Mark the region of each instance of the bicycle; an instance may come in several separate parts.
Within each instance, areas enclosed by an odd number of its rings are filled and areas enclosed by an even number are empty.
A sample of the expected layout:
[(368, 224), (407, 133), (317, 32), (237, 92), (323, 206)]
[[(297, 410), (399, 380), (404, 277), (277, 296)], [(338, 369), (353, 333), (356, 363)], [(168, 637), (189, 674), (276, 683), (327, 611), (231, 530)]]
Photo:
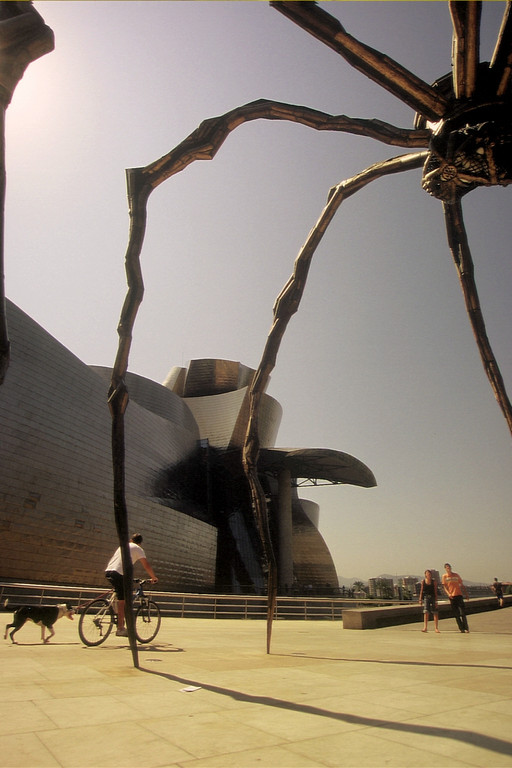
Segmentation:
[[(115, 591), (112, 589), (87, 604), (81, 612), (78, 627), (79, 637), (86, 646), (97, 646), (106, 641), (117, 622), (117, 614), (115, 609), (116, 599)], [(143, 585), (152, 580), (135, 579), (134, 581), (137, 585), (134, 595), (135, 623), (135, 634), (138, 641), (143, 644), (150, 643), (156, 636), (161, 626), (161, 614), (159, 606), (145, 595)], [(135, 606), (136, 601), (139, 605)]]

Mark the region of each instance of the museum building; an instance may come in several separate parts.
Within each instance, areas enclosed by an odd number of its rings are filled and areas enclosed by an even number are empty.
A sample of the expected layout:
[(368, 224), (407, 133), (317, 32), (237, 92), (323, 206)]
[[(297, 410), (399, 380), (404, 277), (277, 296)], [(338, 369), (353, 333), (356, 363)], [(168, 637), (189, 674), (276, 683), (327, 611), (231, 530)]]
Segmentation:
[[(247, 423), (249, 387), (254, 370), (231, 360), (204, 359), (191, 361), (187, 368), (173, 367), (162, 384), (128, 372), (126, 379), (130, 400), (125, 416), (126, 446), (126, 493), (130, 530), (143, 532), (145, 550), (159, 578), (159, 589), (171, 591), (263, 594), (266, 588), (260, 545), (252, 514), (251, 500), (240, 460)], [(105, 586), (104, 568), (118, 541), (114, 522), (110, 411), (106, 405), (111, 369), (87, 366), (11, 302), (7, 302), (12, 361), (0, 391), (0, 525), (3, 545), (0, 566), (0, 580), (37, 582), (85, 586)], [(368, 488), (376, 485), (373, 474), (359, 459), (332, 449), (296, 449), (275, 447), (282, 410), (277, 401), (265, 393), (261, 402), (259, 476), (267, 496), (270, 527), (278, 563), (280, 593), (289, 594), (307, 588), (317, 593), (335, 592), (339, 584), (332, 558), (318, 528), (318, 504), (298, 497), (298, 490), (306, 483), (346, 483)]]

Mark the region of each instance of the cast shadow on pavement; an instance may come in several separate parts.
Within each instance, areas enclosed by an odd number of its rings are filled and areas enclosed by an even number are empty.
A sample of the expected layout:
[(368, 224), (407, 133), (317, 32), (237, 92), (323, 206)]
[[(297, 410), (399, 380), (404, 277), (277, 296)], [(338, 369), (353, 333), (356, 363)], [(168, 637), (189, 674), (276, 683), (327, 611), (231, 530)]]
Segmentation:
[(470, 731), (454, 728), (445, 728), (417, 723), (408, 723), (360, 716), (325, 709), (311, 705), (265, 696), (256, 696), (251, 694), (180, 677), (167, 673), (151, 669), (140, 667), (141, 672), (158, 676), (180, 685), (200, 689), (204, 689), (217, 694), (227, 696), (234, 700), (246, 703), (255, 704), (324, 717), (356, 725), (375, 728), (381, 728), (415, 734), (419, 734), (439, 738), (450, 739), (498, 753), (508, 755), (512, 755), (512, 743), (501, 739)]
[(304, 653), (297, 652), (298, 653), (278, 653), (272, 654), (277, 656), (330, 661), (336, 661), (362, 663), (384, 664), (395, 665), (438, 667), (461, 668), (494, 669), (511, 670), (512, 666), (508, 665), (478, 664), (474, 664), (455, 662), (436, 662), (412, 660), (375, 659), (369, 658), (326, 656), (315, 656)]

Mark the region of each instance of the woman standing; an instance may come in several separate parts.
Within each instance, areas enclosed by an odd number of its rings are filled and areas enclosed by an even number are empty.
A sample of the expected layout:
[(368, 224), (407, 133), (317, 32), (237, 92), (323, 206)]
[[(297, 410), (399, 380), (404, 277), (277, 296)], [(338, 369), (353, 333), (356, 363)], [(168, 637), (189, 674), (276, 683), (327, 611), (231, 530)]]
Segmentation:
[(437, 583), (433, 580), (431, 570), (425, 570), (424, 574), (424, 578), (421, 583), (419, 599), (419, 604), (423, 603), (424, 625), (422, 632), (427, 632), (429, 613), (433, 613), (435, 632), (439, 633), (438, 623), (439, 613), (438, 615), (437, 596)]

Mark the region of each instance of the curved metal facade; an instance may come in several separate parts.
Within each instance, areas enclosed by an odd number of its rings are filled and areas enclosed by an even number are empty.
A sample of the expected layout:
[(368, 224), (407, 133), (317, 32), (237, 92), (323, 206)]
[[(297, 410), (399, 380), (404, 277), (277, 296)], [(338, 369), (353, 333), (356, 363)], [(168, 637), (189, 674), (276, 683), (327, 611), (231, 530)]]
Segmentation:
[[(117, 543), (112, 502), (111, 421), (106, 395), (110, 381), (110, 369), (85, 365), (11, 302), (7, 304), (13, 359), (0, 394), (0, 526), (4, 545), (0, 568), (0, 579), (104, 586), (104, 567)], [(145, 548), (164, 589), (176, 591), (243, 591), (259, 593), (265, 590), (258, 539), (252, 517), (250, 500), (240, 458), (247, 422), (248, 393), (254, 370), (234, 361), (207, 359), (192, 361), (188, 368), (172, 368), (163, 385), (131, 373), (126, 378), (130, 401), (126, 414), (126, 489), (130, 527), (143, 533)], [(373, 486), (373, 474), (357, 459), (335, 451), (274, 449), (282, 411), (276, 399), (264, 394), (259, 428), (262, 448), (261, 479), (268, 491), (270, 518), (278, 550), (283, 507), (277, 479), (280, 471), (332, 476), (332, 481)], [(293, 531), (286, 544), (288, 560), (293, 552), (294, 583), (313, 586), (315, 590), (339, 585), (330, 553), (306, 509), (311, 502), (301, 502), (294, 491), (290, 512)]]
[[(0, 393), (0, 522), (4, 552), (0, 562), (0, 578), (60, 583), (104, 586), (104, 568), (117, 542), (112, 503), (111, 420), (106, 400), (106, 375), (90, 369), (10, 302), (8, 312), (12, 351), (11, 365)], [(214, 590), (215, 583), (217, 527), (173, 509), (155, 498), (154, 485), (163, 469), (187, 460), (196, 452), (199, 430), (185, 402), (164, 388), (138, 378), (139, 388), (151, 410), (135, 401), (135, 390), (126, 414), (126, 486), (131, 528), (144, 532), (144, 545), (165, 589)]]

